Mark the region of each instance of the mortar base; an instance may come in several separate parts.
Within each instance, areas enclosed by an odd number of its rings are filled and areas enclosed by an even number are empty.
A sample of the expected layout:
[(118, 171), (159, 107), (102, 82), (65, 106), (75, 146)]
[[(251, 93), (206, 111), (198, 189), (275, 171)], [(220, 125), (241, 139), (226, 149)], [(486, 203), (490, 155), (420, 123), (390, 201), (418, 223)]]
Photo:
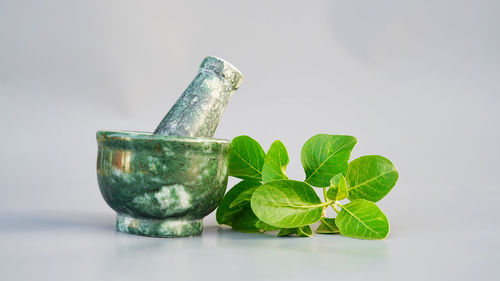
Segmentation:
[(184, 237), (200, 235), (203, 228), (203, 223), (201, 219), (195, 220), (190, 220), (181, 218), (169, 219), (153, 219), (135, 218), (122, 214), (117, 214), (116, 225), (117, 231), (131, 234), (154, 237)]

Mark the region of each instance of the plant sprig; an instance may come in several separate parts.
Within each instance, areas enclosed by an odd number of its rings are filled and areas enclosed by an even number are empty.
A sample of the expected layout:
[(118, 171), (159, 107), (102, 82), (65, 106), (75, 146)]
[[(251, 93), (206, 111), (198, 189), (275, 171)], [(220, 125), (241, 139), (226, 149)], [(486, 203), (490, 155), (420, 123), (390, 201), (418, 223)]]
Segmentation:
[[(311, 224), (322, 221), (315, 233), (324, 234), (340, 234), (344, 236), (363, 239), (383, 239), (389, 234), (389, 224), (386, 216), (375, 203), (387, 195), (396, 183), (399, 175), (393, 164), (386, 158), (376, 155), (363, 156), (348, 163), (351, 152), (357, 141), (353, 136), (319, 134), (310, 138), (304, 145), (301, 152), (301, 160), (305, 173), (305, 181), (289, 180), (285, 172), (290, 159), (283, 143), (277, 139), (266, 154), (258, 142), (247, 136), (235, 137), (230, 146), (229, 175), (243, 180), (232, 188), (224, 197), (217, 210), (216, 217), (218, 223), (231, 226), (233, 230), (250, 233), (279, 230), (278, 236), (296, 235), (303, 237), (312, 236)], [(329, 206), (337, 213), (335, 218), (325, 218), (325, 211)], [(316, 193), (314, 187), (323, 188), (323, 201)], [(346, 199), (351, 201), (346, 204), (339, 203)]]

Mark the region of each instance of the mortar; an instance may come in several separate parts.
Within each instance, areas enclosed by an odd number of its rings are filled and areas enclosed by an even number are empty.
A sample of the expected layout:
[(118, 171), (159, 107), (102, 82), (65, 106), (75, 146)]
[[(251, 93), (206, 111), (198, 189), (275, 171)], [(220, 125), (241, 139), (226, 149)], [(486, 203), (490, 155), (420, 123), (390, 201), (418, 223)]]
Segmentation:
[(98, 151), (97, 173), (100, 190), (107, 204), (117, 212), (117, 231), (149, 236), (170, 237), (199, 235), (202, 230), (202, 219), (216, 208), (225, 192), (227, 183), (228, 141), (210, 138), (196, 138), (155, 135), (150, 133), (97, 131)]
[(240, 84), (242, 77), (240, 72), (226, 61), (213, 57), (206, 57), (197, 76), (170, 110), (157, 128), (154, 133), (123, 131), (97, 131), (98, 148), (97, 173), (99, 188), (106, 202), (117, 214), (116, 227), (118, 231), (139, 235), (161, 237), (179, 237), (199, 235), (203, 227), (202, 218), (216, 209), (226, 190), (228, 175), (228, 156), (229, 140), (211, 138), (230, 97)]

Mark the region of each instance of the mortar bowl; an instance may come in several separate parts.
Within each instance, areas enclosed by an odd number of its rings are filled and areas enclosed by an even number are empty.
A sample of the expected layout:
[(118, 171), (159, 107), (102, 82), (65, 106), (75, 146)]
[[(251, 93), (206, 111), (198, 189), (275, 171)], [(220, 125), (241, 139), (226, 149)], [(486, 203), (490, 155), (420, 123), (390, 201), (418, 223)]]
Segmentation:
[(138, 235), (158, 237), (182, 237), (198, 235), (202, 232), (203, 224), (202, 219), (217, 207), (225, 192), (228, 178), (228, 152), (229, 142), (223, 139), (168, 136), (142, 132), (116, 131), (98, 131), (96, 135), (98, 144), (97, 175), (100, 191), (106, 202), (117, 214), (116, 227), (118, 231)]

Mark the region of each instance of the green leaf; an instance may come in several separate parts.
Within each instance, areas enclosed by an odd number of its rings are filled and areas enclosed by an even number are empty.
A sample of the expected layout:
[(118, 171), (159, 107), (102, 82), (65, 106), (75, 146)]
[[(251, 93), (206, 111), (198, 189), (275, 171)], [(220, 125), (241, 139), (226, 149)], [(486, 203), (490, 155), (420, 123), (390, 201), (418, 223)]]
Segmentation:
[(244, 190), (236, 196), (229, 206), (230, 209), (235, 208), (239, 205), (244, 205), (242, 206), (249, 205), (250, 203), (250, 201), (252, 196), (254, 192), (260, 184), (260, 182), (258, 186), (253, 186)]
[(300, 237), (309, 237), (313, 235), (312, 230), (309, 225), (305, 225), (307, 226), (304, 226), (296, 228), (284, 228), (280, 229), (280, 231), (277, 236), (280, 237), (294, 235), (296, 235)]
[(259, 220), (255, 215), (250, 207), (251, 206), (247, 206), (239, 213), (235, 217), (232, 224), (232, 229), (239, 232), (252, 233), (262, 232), (267, 231), (277, 230), (278, 228), (267, 224)]
[(277, 139), (271, 146), (266, 156), (262, 171), (262, 179), (264, 183), (274, 180), (281, 179), (288, 179), (285, 172), (288, 164), (289, 160), (288, 154), (286, 148), (282, 142)]
[(267, 224), (260, 220), (258, 220), (255, 225), (261, 231), (270, 231), (277, 230), (280, 228)]
[(326, 218), (322, 217), (321, 220), (322, 221), (319, 227), (317, 228), (316, 233), (321, 234), (336, 234), (340, 232), (336, 224), (335, 223), (335, 218)]
[(267, 183), (259, 187), (254, 193), (251, 199), (251, 207), (257, 217), (265, 223), (281, 228), (293, 228), (311, 224), (316, 222), (320, 219), (323, 207), (327, 204), (323, 203), (309, 184), (300, 181), (288, 180), (276, 180)]
[(297, 234), (298, 230), (298, 228), (282, 228), (277, 235), (279, 237), (289, 236), (295, 234)]
[(234, 219), (232, 223), (232, 229), (239, 232), (251, 233), (255, 233), (259, 232), (259, 230), (256, 226), (257, 221), (259, 221), (259, 220), (254, 214), (250, 207), (246, 207), (234, 217)]
[(232, 140), (230, 147), (228, 174), (231, 176), (249, 180), (260, 181), (262, 180), (262, 169), (265, 158), (265, 152), (257, 141), (247, 136), (238, 136)]
[[(250, 193), (250, 196), (262, 183), (247, 180), (243, 180), (231, 188), (226, 194), (219, 205), (216, 214), (216, 219), (219, 224), (223, 224), (227, 225), (232, 226), (233, 220), (238, 213), (242, 212), (245, 206), (242, 194), (246, 194)], [(232, 203), (238, 198), (240, 198), (241, 202), (237, 204)], [(248, 207), (248, 201), (246, 205)]]
[(325, 187), (329, 186), (331, 177), (339, 173), (346, 174), (348, 166), (348, 161), (351, 152), (356, 142), (356, 138), (344, 135), (336, 135), (318, 134), (307, 140), (302, 149), (301, 154), (301, 161), (306, 174), (305, 182), (317, 187)]
[(347, 180), (349, 184), (348, 190), (349, 194), (348, 198), (351, 200), (364, 199), (374, 202), (381, 200), (386, 195), (387, 195), (397, 182), (399, 175), (394, 165), (387, 159), (381, 156), (375, 155), (363, 156), (354, 160), (349, 163), (349, 168), (347, 174)]
[(346, 198), (347, 198), (348, 194), (347, 183), (345, 177), (341, 174), (337, 174), (331, 179), (330, 183), (330, 187), (327, 192), (326, 195), (328, 199), (329, 200), (336, 201), (340, 201)]
[(339, 229), (342, 235), (355, 238), (366, 239), (383, 239), (388, 235), (389, 229), (389, 224), (386, 216), (378, 207), (375, 203), (363, 199), (359, 199), (342, 206), (342, 209), (336, 217), (335, 222)]

